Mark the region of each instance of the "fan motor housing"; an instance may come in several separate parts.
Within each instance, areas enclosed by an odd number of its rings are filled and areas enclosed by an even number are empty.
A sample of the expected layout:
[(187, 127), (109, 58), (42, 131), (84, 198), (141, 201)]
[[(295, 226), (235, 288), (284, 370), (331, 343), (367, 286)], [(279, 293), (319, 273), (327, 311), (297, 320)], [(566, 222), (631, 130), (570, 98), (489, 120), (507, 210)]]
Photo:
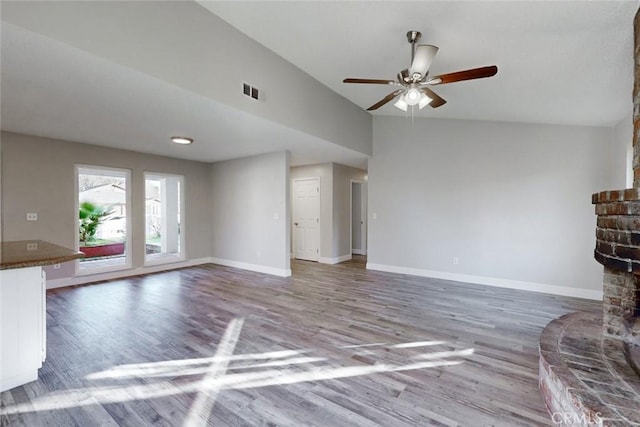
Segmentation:
[(414, 43), (418, 42), (421, 37), (421, 32), (413, 30), (407, 32), (407, 38), (409, 43)]

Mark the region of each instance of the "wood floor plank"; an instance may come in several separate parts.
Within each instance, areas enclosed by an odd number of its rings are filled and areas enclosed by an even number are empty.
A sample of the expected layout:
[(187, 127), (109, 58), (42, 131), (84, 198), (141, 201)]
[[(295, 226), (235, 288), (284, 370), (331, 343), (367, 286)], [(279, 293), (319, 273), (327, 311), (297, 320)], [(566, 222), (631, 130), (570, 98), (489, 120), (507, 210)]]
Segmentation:
[[(39, 380), (0, 394), (0, 426), (75, 426), (112, 425), (143, 426), (182, 426), (187, 419), (199, 419), (205, 424), (220, 426), (380, 425), (387, 426), (527, 426), (552, 425), (537, 388), (539, 334), (549, 321), (569, 312), (600, 307), (600, 303), (586, 300), (365, 270), (365, 257), (357, 256), (351, 261), (333, 266), (292, 260), (293, 277), (281, 278), (211, 264), (83, 286), (52, 290), (47, 294), (48, 358), (40, 372)], [(217, 360), (227, 328), (234, 319), (243, 319), (243, 327), (231, 356), (223, 361)], [(216, 390), (210, 413), (193, 414), (196, 399), (206, 390)], [(224, 372), (208, 375), (215, 366), (224, 366)]]

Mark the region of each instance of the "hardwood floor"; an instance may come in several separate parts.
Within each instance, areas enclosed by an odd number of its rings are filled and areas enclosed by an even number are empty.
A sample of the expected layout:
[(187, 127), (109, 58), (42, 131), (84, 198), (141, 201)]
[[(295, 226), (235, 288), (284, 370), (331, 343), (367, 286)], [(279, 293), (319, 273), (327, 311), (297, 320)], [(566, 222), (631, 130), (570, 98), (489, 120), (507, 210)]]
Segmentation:
[(0, 394), (0, 423), (4, 426), (176, 426), (207, 425), (358, 426), (453, 425), (476, 426), (552, 425), (538, 390), (538, 338), (544, 326), (559, 315), (582, 309), (598, 309), (599, 302), (364, 270), (363, 256), (352, 261), (333, 266), (293, 260), (291, 278), (279, 278), (210, 264), (185, 269), (79, 287), (54, 290), (47, 293), (48, 355), (38, 381)]

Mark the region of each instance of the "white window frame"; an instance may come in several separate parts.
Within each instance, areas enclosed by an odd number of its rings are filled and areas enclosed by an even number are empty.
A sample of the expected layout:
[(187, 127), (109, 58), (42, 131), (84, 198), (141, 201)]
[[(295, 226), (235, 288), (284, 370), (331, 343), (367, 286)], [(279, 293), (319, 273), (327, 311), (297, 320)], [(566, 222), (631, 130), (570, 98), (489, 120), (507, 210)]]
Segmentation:
[[(149, 171), (144, 171), (143, 177), (144, 181), (144, 195), (143, 195), (145, 206), (145, 226), (143, 232), (145, 244), (144, 245), (144, 267), (181, 262), (186, 260), (185, 251), (186, 253), (185, 241), (186, 220), (185, 209), (185, 177), (182, 175)], [(179, 183), (180, 195), (180, 229), (179, 244), (180, 252), (176, 254), (168, 253), (153, 254), (147, 255), (146, 252), (146, 180), (155, 178), (177, 178)]]
[(132, 222), (131, 189), (131, 169), (126, 169), (84, 164), (76, 164), (74, 168), (75, 174), (74, 186), (75, 202), (74, 216), (75, 232), (75, 248), (79, 251), (79, 228), (78, 223), (79, 201), (79, 175), (82, 173), (105, 172), (105, 175), (112, 173), (120, 175), (124, 175), (126, 192), (126, 224), (125, 247), (125, 262), (122, 264), (93, 268), (80, 268), (81, 263), (79, 259), (75, 261), (75, 276), (84, 276), (116, 271), (127, 270), (132, 268), (132, 233), (131, 226)]

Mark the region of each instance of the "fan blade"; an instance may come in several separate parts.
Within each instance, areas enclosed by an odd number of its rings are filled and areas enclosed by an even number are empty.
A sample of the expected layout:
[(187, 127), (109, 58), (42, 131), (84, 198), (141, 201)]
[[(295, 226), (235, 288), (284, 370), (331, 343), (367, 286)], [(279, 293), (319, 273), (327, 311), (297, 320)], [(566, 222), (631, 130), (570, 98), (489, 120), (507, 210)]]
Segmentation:
[(345, 78), (342, 83), (349, 83), (370, 84), (387, 84), (392, 85), (396, 84), (396, 82), (392, 80), (372, 79), (350, 78)]
[(367, 109), (367, 111), (370, 111), (375, 110), (379, 108), (394, 99), (397, 95), (401, 93), (405, 89), (399, 89), (389, 94), (381, 100)]
[(494, 76), (498, 70), (497, 66), (490, 66), (472, 69), (436, 76), (429, 79), (426, 83), (431, 85), (444, 84), (467, 80), (483, 78)]
[(427, 87), (419, 89), (423, 92), (430, 98), (432, 99), (432, 100), (429, 105), (433, 108), (437, 108), (445, 104), (447, 101), (442, 98), (434, 92), (428, 88), (425, 88)]
[(410, 69), (410, 75), (412, 76), (416, 73), (420, 74), (420, 78), (417, 80), (420, 80), (425, 77), (430, 66), (435, 56), (438, 51), (438, 47), (431, 45), (418, 45), (416, 48), (414, 57)]

